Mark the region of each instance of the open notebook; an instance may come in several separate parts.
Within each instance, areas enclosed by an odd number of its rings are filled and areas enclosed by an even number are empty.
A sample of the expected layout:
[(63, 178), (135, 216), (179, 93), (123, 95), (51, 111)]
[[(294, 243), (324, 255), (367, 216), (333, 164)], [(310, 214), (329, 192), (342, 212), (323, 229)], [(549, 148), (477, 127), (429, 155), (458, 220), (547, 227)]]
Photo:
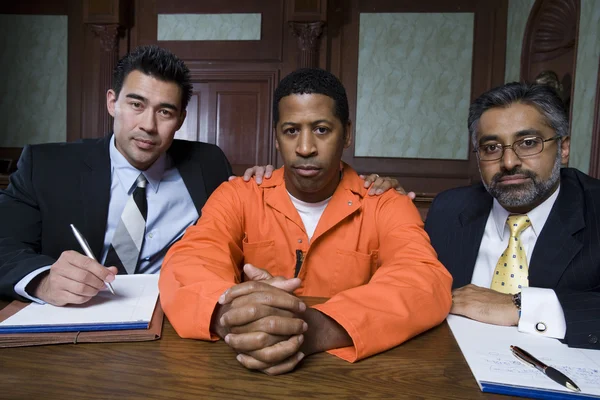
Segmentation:
[[(516, 327), (507, 327), (491, 325), (471, 320), (460, 316), (450, 315), (447, 320), (454, 336), (474, 376), (483, 392), (487, 392), (541, 399), (559, 399), (563, 398), (592, 399), (600, 399), (600, 351), (571, 348), (557, 340), (519, 332)], [(559, 370), (573, 380), (580, 388), (581, 392), (573, 392), (555, 382), (534, 368), (524, 364), (511, 353), (510, 345), (519, 346), (546, 364)]]
[[(14, 302), (0, 312), (0, 334), (18, 334), (60, 332), (112, 331), (119, 330), (148, 329), (152, 320), (156, 313), (158, 294), (158, 275), (143, 275), (118, 275), (112, 285), (117, 295), (113, 295), (107, 290), (102, 291), (90, 301), (81, 305), (70, 305), (63, 307), (57, 307), (47, 304), (43, 304)], [(159, 313), (162, 326), (162, 309)], [(0, 340), (6, 336), (0, 335)]]

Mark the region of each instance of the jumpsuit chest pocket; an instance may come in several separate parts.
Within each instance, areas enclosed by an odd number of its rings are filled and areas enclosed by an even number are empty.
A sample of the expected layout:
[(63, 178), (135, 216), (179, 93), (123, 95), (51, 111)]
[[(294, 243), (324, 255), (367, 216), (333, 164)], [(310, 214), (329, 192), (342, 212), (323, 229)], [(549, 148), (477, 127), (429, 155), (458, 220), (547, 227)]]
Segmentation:
[(373, 251), (368, 254), (353, 251), (343, 250), (337, 250), (336, 255), (336, 270), (331, 285), (332, 296), (335, 294), (348, 289), (367, 284), (377, 269), (378, 251)]
[(279, 275), (275, 261), (275, 240), (270, 240), (255, 242), (248, 242), (247, 235), (242, 242), (244, 258), (244, 264), (248, 263), (258, 268), (265, 269), (274, 276)]

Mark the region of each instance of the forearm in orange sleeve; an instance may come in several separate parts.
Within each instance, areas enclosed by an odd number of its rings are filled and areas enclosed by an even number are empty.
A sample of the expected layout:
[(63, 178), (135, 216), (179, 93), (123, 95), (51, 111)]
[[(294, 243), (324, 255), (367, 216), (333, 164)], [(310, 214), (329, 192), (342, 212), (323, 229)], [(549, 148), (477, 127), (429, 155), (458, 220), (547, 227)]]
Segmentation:
[(202, 215), (197, 224), (188, 228), (183, 238), (168, 251), (163, 262), (159, 284), (161, 304), (170, 322), (181, 337), (209, 340), (216, 340), (217, 336), (210, 332), (210, 322), (217, 300), (224, 291), (240, 281), (240, 268), (243, 258), (241, 247), (243, 232), (241, 225), (241, 207), (231, 183), (223, 183), (212, 195), (203, 209)]
[(437, 255), (430, 244), (417, 211), (412, 204), (395, 204), (398, 200), (383, 206), (377, 219), (381, 238), (379, 252), (381, 264), (368, 284), (340, 292), (326, 303), (315, 307), (335, 320), (346, 329), (355, 346), (329, 351), (333, 354), (352, 362), (389, 349), (442, 322), (449, 312), (451, 305), (451, 276), (445, 268), (437, 259)]

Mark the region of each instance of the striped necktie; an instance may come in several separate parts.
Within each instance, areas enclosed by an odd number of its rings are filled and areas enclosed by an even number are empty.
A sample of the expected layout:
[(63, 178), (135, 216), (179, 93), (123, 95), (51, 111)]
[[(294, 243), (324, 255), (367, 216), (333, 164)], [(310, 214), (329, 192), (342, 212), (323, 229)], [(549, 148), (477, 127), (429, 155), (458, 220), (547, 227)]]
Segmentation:
[(509, 293), (513, 294), (521, 291), (521, 287), (528, 287), (528, 271), (527, 256), (520, 240), (520, 234), (528, 227), (532, 225), (527, 215), (511, 215), (507, 218), (507, 222), (510, 232), (510, 236), (508, 245), (506, 249), (502, 254), (496, 266), (492, 279), (491, 289), (495, 290), (502, 293)]
[(136, 180), (136, 188), (129, 197), (116, 229), (104, 264), (107, 266), (115, 266), (119, 269), (119, 273), (126, 273), (131, 274), (135, 273), (143, 243), (146, 225), (147, 209), (146, 188), (147, 184), (147, 180), (143, 174), (140, 174)]

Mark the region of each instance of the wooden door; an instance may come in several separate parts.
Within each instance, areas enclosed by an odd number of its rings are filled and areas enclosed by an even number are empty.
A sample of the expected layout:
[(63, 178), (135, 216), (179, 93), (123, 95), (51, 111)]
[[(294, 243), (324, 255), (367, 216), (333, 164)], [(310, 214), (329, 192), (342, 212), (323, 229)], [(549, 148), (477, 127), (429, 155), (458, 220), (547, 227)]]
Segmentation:
[(271, 157), (272, 140), (269, 106), (271, 99), (269, 79), (249, 81), (245, 79), (240, 80), (235, 78), (224, 80), (216, 76), (206, 82), (195, 82), (193, 95), (187, 109), (187, 118), (180, 131), (176, 134), (176, 138), (194, 141), (200, 141), (218, 145), (227, 156), (236, 174), (241, 174), (248, 166), (269, 164)]

